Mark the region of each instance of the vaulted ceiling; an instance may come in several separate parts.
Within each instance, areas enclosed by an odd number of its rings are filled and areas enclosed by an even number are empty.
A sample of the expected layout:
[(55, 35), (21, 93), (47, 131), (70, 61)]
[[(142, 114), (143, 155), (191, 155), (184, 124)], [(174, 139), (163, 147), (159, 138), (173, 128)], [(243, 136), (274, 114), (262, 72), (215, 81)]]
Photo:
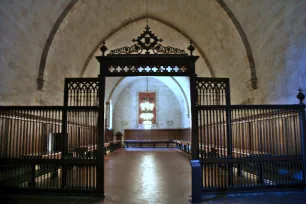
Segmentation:
[[(149, 0), (149, 25), (155, 33), (164, 39), (164, 44), (184, 49), (188, 46), (189, 40), (193, 41), (197, 49), (196, 54), (201, 57), (196, 68), (199, 76), (230, 77), (233, 103), (244, 103), (251, 100), (255, 103), (296, 103), (295, 95), (299, 86), (306, 88), (305, 76), (306, 54), (305, 44), (306, 40), (306, 1), (300, 0), (217, 0)], [(64, 77), (96, 76), (99, 70), (93, 57), (99, 53), (98, 49), (104, 39), (110, 49), (132, 44), (131, 39), (137, 36), (143, 29), (146, 23), (147, 11), (147, 0), (55, 0), (51, 1), (29, 0), (22, 1), (16, 0), (5, 0), (0, 2), (0, 35), (1, 39), (0, 46), (0, 104), (21, 104), (62, 105)]]

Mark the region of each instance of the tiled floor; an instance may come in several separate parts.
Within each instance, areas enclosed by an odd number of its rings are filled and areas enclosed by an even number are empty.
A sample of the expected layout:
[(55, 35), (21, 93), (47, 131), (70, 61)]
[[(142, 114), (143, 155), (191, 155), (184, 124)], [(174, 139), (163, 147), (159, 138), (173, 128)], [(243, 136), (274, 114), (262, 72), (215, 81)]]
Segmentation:
[(125, 151), (123, 150), (118, 151), (106, 158), (106, 170), (105, 174), (106, 180), (105, 188), (106, 196), (106, 200), (108, 200), (119, 203), (179, 203), (172, 200), (176, 199), (180, 199), (182, 204), (188, 202), (189, 195), (191, 194), (191, 171), (189, 161), (189, 155), (175, 149), (164, 149), (160, 148), (154, 149), (150, 149), (146, 148), (142, 149), (137, 148), (137, 149), (130, 148)]
[[(176, 149), (146, 149), (135, 149), (131, 148), (127, 150), (120, 149), (107, 156), (105, 160), (105, 189), (106, 193), (105, 201), (99, 198), (77, 197), (43, 196), (30, 196), (20, 195), (16, 196), (2, 197), (0, 203), (27, 203), (36, 204), (40, 203), (47, 204), (51, 203), (62, 204), (90, 203), (119, 204), (144, 204), (148, 203), (156, 204), (160, 203), (165, 204), (184, 204), (189, 203), (189, 197), (191, 193), (191, 171), (189, 162), (190, 156)], [(249, 194), (218, 196), (205, 197), (204, 203), (245, 203), (249, 204), (254, 203), (292, 203), (306, 203), (306, 194), (294, 192), (295, 193), (283, 193)]]

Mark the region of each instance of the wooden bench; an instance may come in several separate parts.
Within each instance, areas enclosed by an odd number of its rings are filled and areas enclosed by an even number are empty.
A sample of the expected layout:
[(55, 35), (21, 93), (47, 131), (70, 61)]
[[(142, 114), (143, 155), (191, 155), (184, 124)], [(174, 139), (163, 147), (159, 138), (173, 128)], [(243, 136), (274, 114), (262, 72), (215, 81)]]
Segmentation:
[(151, 145), (149, 144), (153, 145), (153, 148), (157, 147), (156, 146), (156, 144), (166, 144), (167, 149), (168, 148), (171, 146), (168, 144), (172, 144), (174, 143), (173, 140), (125, 140), (124, 142), (127, 148), (129, 148), (129, 145), (134, 144), (139, 144), (139, 147), (143, 147), (142, 145), (144, 144)]
[[(86, 145), (84, 146), (76, 147), (73, 152), (73, 157), (82, 157), (87, 158), (96, 157), (97, 155), (97, 150), (98, 146), (96, 145)], [(105, 156), (109, 150), (110, 153), (111, 152), (115, 151), (117, 149), (121, 148), (121, 140), (116, 140), (112, 141), (109, 141), (104, 143), (104, 148)]]
[(176, 144), (176, 148), (177, 148), (187, 153), (191, 154), (191, 143), (190, 141), (174, 140), (172, 141)]
[(111, 141), (107, 143), (104, 143), (109, 145), (105, 146), (105, 154), (107, 154), (107, 151), (113, 152), (114, 151), (117, 149), (121, 148), (121, 140), (113, 140), (115, 141)]

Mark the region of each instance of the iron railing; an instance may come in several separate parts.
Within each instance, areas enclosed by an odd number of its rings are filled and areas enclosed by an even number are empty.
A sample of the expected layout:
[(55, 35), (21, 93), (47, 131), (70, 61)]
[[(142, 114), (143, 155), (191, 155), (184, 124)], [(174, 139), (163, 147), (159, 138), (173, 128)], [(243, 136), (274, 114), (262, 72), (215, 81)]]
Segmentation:
[(79, 191), (86, 192), (95, 192), (97, 185), (97, 164), (99, 147), (97, 142), (98, 134), (98, 107), (92, 107), (16, 107), (0, 107), (0, 188), (7, 190), (33, 190), (56, 191), (75, 192)]
[(227, 78), (213, 78), (201, 77), (197, 77), (196, 80), (196, 89), (197, 99), (196, 103), (198, 106), (203, 105), (230, 105), (230, 88), (229, 79)]
[(199, 148), (199, 157), (201, 161), (203, 170), (203, 189), (207, 190), (260, 187), (279, 187), (283, 186), (294, 187), (300, 187), (305, 185), (305, 171), (304, 138), (305, 114), (303, 105), (243, 105), (221, 106), (215, 105), (213, 106), (198, 106), (198, 126)]
[(64, 106), (98, 106), (99, 104), (99, 78), (65, 78), (64, 95)]

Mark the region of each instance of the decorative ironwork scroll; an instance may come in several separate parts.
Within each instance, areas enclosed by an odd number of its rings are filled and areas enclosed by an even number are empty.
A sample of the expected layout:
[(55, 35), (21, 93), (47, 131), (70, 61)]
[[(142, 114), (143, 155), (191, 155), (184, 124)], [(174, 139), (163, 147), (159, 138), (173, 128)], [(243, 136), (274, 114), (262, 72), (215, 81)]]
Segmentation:
[[(161, 38), (159, 38), (151, 31), (149, 26), (147, 24), (144, 31), (137, 38), (132, 40), (135, 44), (131, 46), (126, 46), (116, 49), (110, 51), (109, 55), (122, 54), (142, 54), (145, 50), (145, 54), (151, 54), (149, 53), (158, 54), (174, 54), (187, 55), (187, 54), (184, 50), (176, 48), (169, 46), (164, 46), (160, 43), (164, 40)], [(101, 48), (102, 53), (103, 51), (103, 56), (107, 49), (105, 45), (105, 43), (104, 42), (102, 47)], [(188, 48), (188, 49), (191, 53), (191, 56), (194, 49), (192, 42)]]
[(67, 94), (67, 99), (66, 104), (69, 106), (98, 106), (99, 83), (99, 82), (98, 78), (66, 78), (66, 82), (67, 90), (66, 88)]
[(228, 79), (216, 78), (204, 78), (198, 77), (196, 82), (197, 98), (197, 105), (228, 105), (227, 102), (230, 96), (229, 95), (229, 91), (226, 89), (229, 89), (229, 81)]
[(121, 72), (126, 73), (131, 72), (135, 73), (139, 73), (143, 72), (144, 73), (148, 72), (157, 73), (169, 72), (178, 73), (182, 73), (186, 71), (187, 70), (186, 67), (182, 66), (143, 66), (110, 66), (109, 68), (109, 72), (112, 73), (117, 73)]

